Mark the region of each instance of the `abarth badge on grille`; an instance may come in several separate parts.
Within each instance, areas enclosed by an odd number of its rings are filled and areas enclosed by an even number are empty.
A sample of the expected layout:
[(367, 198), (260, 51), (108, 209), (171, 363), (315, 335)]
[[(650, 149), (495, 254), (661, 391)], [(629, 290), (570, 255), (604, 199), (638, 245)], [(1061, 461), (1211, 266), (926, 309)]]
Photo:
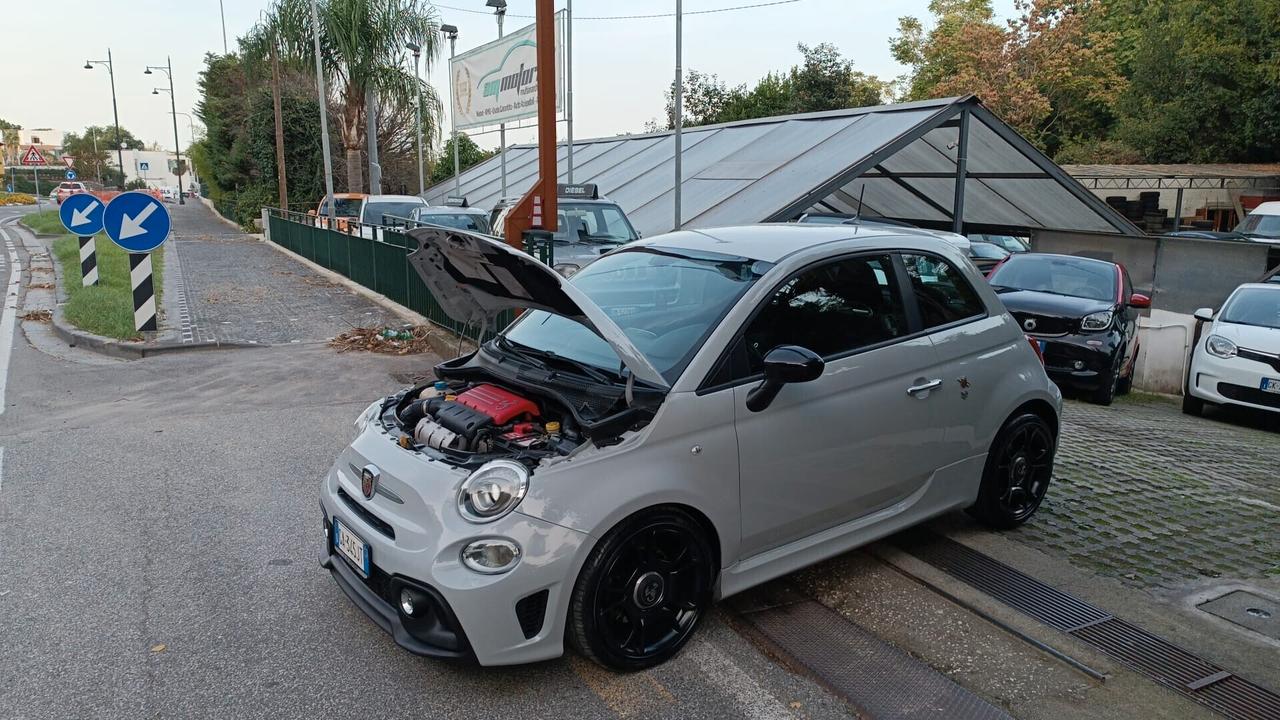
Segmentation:
[(361, 482), (361, 490), (366, 500), (372, 499), (376, 492), (378, 483), (380, 478), (380, 470), (374, 465), (370, 464), (365, 466), (360, 470)]

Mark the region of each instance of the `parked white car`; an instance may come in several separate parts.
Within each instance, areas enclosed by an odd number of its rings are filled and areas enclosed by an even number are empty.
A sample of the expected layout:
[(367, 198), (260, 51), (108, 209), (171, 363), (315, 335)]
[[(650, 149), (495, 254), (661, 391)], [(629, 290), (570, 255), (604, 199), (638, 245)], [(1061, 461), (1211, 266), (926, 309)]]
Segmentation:
[(1013, 317), (956, 246), (923, 233), (890, 228), (780, 224), (677, 232), (634, 242), (602, 256), (569, 279), (494, 238), (437, 226), (408, 231), (421, 247), (408, 259), (447, 314), (473, 324), (509, 309), (526, 308), (517, 320), (477, 351), (435, 366), (436, 381), (374, 401), (356, 420), (357, 434), (320, 483), (325, 538), (322, 564), (356, 605), (409, 652), (436, 657), (473, 657), (485, 666), (531, 662), (560, 656), (566, 641), (587, 657), (616, 670), (637, 670), (665, 661), (685, 644), (716, 600), (950, 511), (964, 509), (991, 526), (1010, 528), (1032, 517), (1050, 485), (1062, 397)]
[(1251, 283), (1239, 286), (1227, 300), (1221, 311), (1215, 314), (1212, 308), (1200, 308), (1194, 317), (1207, 323), (1193, 351), (1183, 398), (1183, 412), (1200, 415), (1206, 404), (1236, 405), (1280, 413), (1280, 285), (1269, 283)]
[(410, 221), (415, 210), (428, 207), (426, 200), (419, 196), (405, 195), (370, 195), (361, 199), (359, 213), (360, 233), (362, 237), (373, 238), (377, 235), (377, 227), (402, 227)]

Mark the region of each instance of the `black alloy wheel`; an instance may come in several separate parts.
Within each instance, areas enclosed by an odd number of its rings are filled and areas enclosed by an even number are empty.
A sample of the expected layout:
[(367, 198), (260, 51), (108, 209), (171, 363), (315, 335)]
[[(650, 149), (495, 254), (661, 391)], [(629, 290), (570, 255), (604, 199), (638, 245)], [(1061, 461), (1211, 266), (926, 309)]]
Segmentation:
[(654, 666), (673, 656), (689, 639), (710, 606), (715, 575), (715, 552), (698, 523), (686, 512), (677, 508), (662, 508), (635, 515), (610, 532), (590, 556), (574, 588), (567, 631), (570, 641), (582, 654), (613, 670), (632, 671)]
[(1108, 406), (1112, 404), (1118, 392), (1121, 370), (1121, 363), (1118, 361), (1108, 374), (1103, 380), (1101, 385), (1091, 393), (1090, 399), (1093, 403), (1105, 406)]
[(1025, 522), (1035, 513), (1044, 498), (1051, 480), (1056, 442), (1051, 427), (1044, 419), (1034, 413), (1027, 413), (1010, 420), (999, 433), (988, 455), (977, 501), (968, 511), (984, 523), (1000, 529), (1013, 528)]

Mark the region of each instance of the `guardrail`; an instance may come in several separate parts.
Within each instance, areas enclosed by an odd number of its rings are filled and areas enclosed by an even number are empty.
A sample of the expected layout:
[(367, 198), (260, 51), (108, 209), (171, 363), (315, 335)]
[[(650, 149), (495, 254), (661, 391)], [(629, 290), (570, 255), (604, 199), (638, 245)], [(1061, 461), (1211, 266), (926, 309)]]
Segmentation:
[(351, 219), (344, 219), (331, 229), (327, 218), (266, 207), (265, 212), (269, 240), (284, 248), (339, 274), (424, 316), (433, 323), (472, 338), (479, 332), (483, 339), (491, 336), (495, 330), (506, 326), (515, 316), (511, 313), (502, 313), (493, 326), (481, 329), (458, 322), (447, 316), (408, 261), (408, 255), (417, 250), (419, 245), (405, 231), (419, 224), (406, 220), (403, 228), (364, 224)]

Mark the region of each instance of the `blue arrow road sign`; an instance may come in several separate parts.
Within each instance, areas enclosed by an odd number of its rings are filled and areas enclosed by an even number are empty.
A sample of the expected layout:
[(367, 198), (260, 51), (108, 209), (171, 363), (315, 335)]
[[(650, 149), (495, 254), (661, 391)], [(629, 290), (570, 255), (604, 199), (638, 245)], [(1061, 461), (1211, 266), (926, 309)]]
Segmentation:
[(76, 180), (77, 176), (76, 172), (72, 169), (68, 169), (65, 174), (66, 179), (70, 181), (71, 180)]
[(103, 216), (104, 229), (111, 240), (127, 251), (133, 253), (148, 253), (159, 247), (168, 237), (171, 227), (170, 215), (161, 202), (149, 194), (138, 191), (130, 191), (118, 195), (108, 203)]
[(86, 193), (77, 193), (69, 196), (64, 200), (59, 209), (60, 220), (69, 233), (83, 237), (90, 237), (103, 230), (103, 220), (105, 205), (100, 199), (93, 195)]

